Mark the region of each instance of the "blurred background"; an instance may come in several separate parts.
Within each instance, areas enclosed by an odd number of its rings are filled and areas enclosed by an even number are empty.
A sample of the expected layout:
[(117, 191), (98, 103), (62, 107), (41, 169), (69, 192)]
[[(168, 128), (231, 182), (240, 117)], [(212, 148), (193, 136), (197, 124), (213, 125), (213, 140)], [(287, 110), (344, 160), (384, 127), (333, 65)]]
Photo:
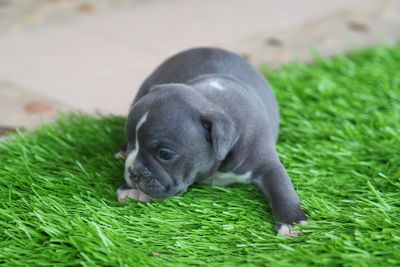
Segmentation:
[(0, 136), (19, 127), (34, 128), (41, 120), (50, 121), (55, 119), (58, 110), (66, 111), (79, 110), (92, 114), (99, 112), (126, 115), (129, 105), (141, 83), (154, 68), (169, 56), (184, 49), (200, 46), (215, 46), (231, 50), (240, 54), (257, 66), (264, 65), (278, 69), (282, 64), (295, 60), (309, 62), (313, 57), (313, 50), (324, 56), (331, 56), (356, 47), (363, 47), (375, 44), (391, 44), (400, 37), (400, 0), (279, 0), (252, 0), (248, 1), (226, 0), (34, 0), (0, 0)]

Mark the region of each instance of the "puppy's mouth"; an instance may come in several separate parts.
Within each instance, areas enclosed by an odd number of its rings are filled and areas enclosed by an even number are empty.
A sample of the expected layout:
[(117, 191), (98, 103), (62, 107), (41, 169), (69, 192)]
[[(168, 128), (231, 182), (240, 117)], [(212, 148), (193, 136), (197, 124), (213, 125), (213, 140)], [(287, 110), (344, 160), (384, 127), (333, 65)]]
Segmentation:
[[(143, 201), (147, 202), (153, 200), (164, 200), (176, 196), (180, 195), (187, 191), (187, 187), (188, 187), (186, 183), (178, 183), (177, 180), (170, 177), (168, 173), (163, 174), (167, 176), (162, 180), (153, 175), (153, 171), (150, 170), (150, 168), (143, 164), (140, 169), (136, 169), (130, 164), (126, 164), (125, 171), (125, 178), (127, 185), (124, 191), (120, 190), (118, 195), (125, 196), (136, 200)], [(172, 181), (172, 183), (168, 182), (165, 181)], [(127, 191), (129, 188), (129, 192)]]

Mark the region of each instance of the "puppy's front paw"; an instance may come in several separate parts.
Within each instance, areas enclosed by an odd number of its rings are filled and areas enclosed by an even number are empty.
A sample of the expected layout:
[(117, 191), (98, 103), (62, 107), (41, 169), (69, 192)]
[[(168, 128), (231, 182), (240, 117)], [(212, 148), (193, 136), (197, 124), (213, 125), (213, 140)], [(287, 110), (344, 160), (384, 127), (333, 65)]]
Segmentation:
[(116, 192), (117, 196), (119, 202), (125, 202), (126, 198), (130, 198), (136, 200), (138, 200), (144, 202), (150, 202), (151, 200), (143, 193), (140, 190), (136, 189), (128, 188), (125, 186), (120, 186), (122, 187), (118, 188)]
[(125, 152), (121, 150), (114, 154), (114, 158), (121, 159), (126, 159), (126, 152)]
[[(278, 234), (278, 235), (285, 236), (293, 237), (298, 236), (301, 232), (301, 231), (297, 225), (285, 224), (280, 224), (276, 225), (276, 230)], [(298, 222), (299, 225), (307, 225), (307, 221), (305, 220), (303, 220)]]

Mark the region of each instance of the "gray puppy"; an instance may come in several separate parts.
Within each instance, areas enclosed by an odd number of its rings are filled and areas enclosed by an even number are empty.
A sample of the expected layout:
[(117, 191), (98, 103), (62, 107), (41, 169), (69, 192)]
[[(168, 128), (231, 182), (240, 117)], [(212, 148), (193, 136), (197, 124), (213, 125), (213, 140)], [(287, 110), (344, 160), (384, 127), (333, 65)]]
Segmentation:
[(305, 224), (307, 219), (300, 207), (300, 201), (284, 167), (280, 161), (275, 148), (279, 127), (279, 112), (277, 103), (272, 90), (262, 75), (245, 60), (236, 54), (221, 49), (211, 48), (197, 48), (182, 52), (173, 56), (160, 65), (143, 83), (129, 111), (125, 126), (127, 140), (126, 149), (125, 179), (127, 184), (122, 186), (117, 190), (118, 200), (123, 201), (127, 197), (143, 201), (154, 199), (165, 199), (184, 193), (193, 182), (215, 185), (229, 185), (233, 183), (252, 183), (260, 189), (269, 203), (274, 217), (277, 223), (276, 228), (279, 235), (297, 235), (299, 231), (292, 223)]

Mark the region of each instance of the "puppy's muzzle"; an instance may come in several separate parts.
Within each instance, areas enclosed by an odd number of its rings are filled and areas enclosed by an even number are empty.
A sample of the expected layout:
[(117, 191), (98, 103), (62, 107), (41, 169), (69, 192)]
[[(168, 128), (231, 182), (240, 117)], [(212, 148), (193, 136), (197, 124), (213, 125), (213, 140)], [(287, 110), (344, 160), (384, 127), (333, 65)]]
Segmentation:
[(130, 178), (137, 187), (142, 191), (148, 195), (156, 198), (164, 193), (168, 189), (165, 185), (160, 182), (160, 180), (154, 177), (149, 169), (145, 166), (140, 170), (135, 168), (128, 167), (128, 171), (130, 175)]

